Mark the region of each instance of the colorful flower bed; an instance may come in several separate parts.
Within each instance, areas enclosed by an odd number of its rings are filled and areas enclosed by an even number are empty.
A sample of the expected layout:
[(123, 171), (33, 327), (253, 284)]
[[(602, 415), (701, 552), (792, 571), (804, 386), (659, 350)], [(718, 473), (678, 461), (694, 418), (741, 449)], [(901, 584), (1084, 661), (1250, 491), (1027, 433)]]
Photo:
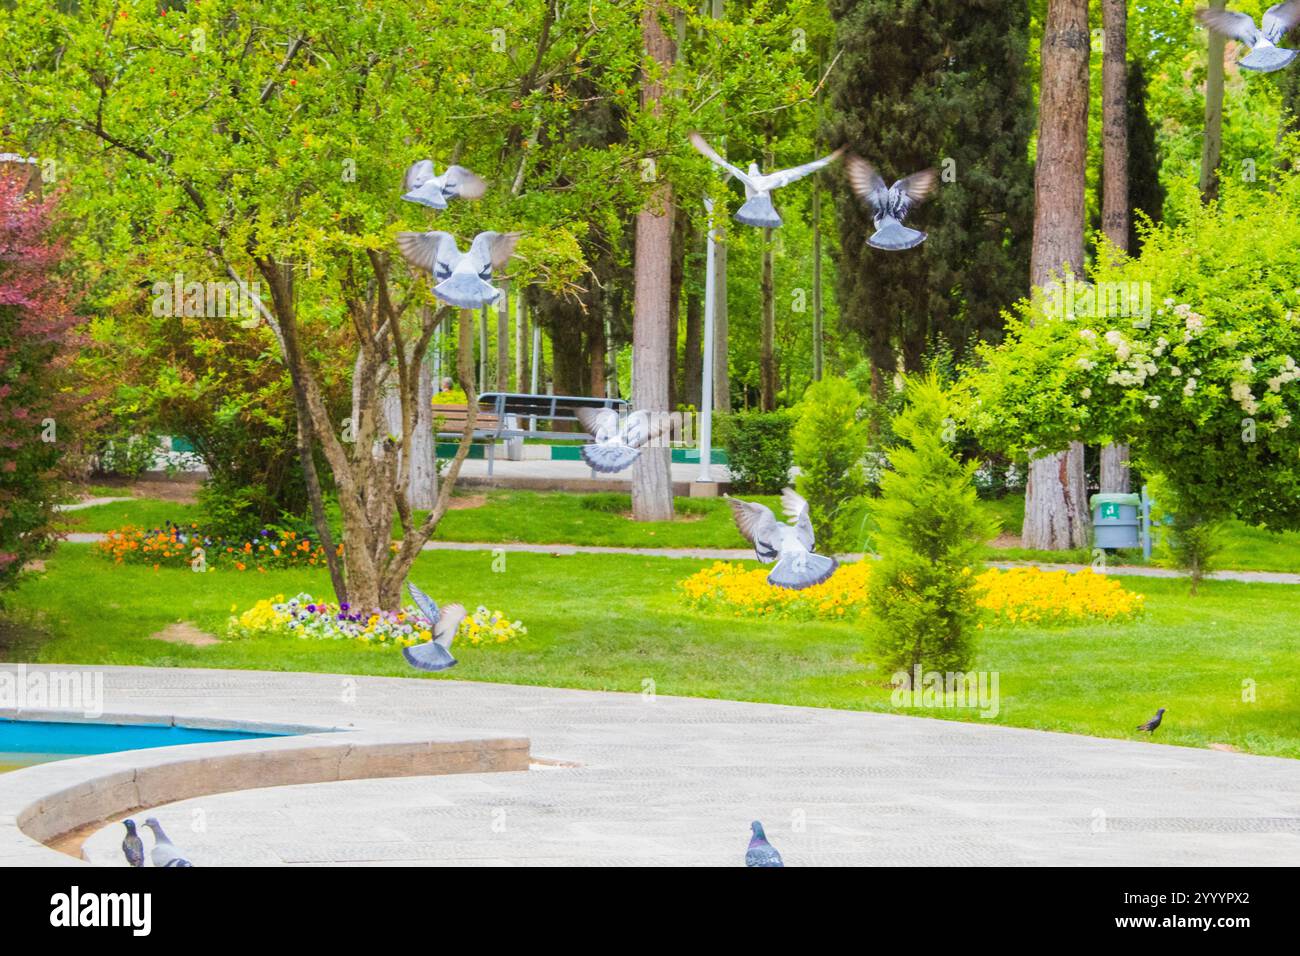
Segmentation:
[[(258, 602), (251, 608), (229, 619), (227, 633), (230, 638), (252, 638), (272, 636), (292, 636), (305, 639), (354, 640), (369, 644), (401, 647), (426, 642), (432, 638), (432, 623), (412, 605), (397, 611), (372, 610), (363, 612), (348, 605), (315, 600), (310, 594), (302, 593), (286, 600), (283, 594)], [(461, 623), (455, 639), (474, 645), (485, 643), (503, 643), (527, 635), (527, 628), (518, 620), (510, 621), (499, 611), (490, 611), (481, 605)]]
[[(266, 527), (250, 540), (230, 540), (205, 534), (197, 524), (184, 527), (169, 522), (161, 528), (145, 529), (129, 526), (111, 531), (98, 545), (99, 551), (119, 564), (128, 563), (202, 570), (225, 568), (241, 571), (323, 566), (325, 562), (325, 548), (293, 531)], [(342, 553), (341, 543), (336, 549)]]
[[(988, 569), (974, 578), (979, 605), (995, 618), (1009, 623), (1062, 624), (1129, 619), (1143, 611), (1143, 596), (1126, 590), (1116, 578), (1087, 570), (1071, 573), (1063, 571), (1047, 572), (1033, 566), (1006, 570)], [(773, 587), (766, 582), (768, 568), (751, 568), (721, 561), (701, 570), (680, 583), (692, 608), (729, 611), (736, 617), (774, 617), (804, 619), (855, 620), (869, 612), (867, 585), (872, 566), (869, 560), (841, 566), (829, 580), (800, 592)]]

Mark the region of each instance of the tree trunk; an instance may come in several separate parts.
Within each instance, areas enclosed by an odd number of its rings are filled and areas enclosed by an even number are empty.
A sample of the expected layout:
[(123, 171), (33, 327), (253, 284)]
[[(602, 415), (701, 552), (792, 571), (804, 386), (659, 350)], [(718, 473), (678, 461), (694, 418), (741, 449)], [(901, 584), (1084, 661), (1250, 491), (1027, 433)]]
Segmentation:
[(509, 392), (509, 310), (510, 292), (508, 284), (504, 281), (500, 284), (502, 294), (497, 304), (497, 353), (496, 386), (498, 392)]
[(813, 276), (813, 381), (821, 381), (824, 373), (822, 279), (821, 257), (820, 194), (819, 182), (820, 176), (814, 174), (812, 189)]
[[(669, 412), (669, 339), (673, 202), (671, 186), (665, 179), (658, 179), (636, 219), (634, 285), (633, 352), (634, 358), (633, 403), (637, 409), (659, 414)], [(642, 521), (672, 520), (673, 506), (669, 448), (666, 442), (654, 442), (645, 447), (633, 466), (632, 502), (634, 519)], [(666, 4), (659, 1), (645, 3), (641, 23), (646, 55), (656, 62), (658, 71), (666, 71), (673, 60), (673, 45), (659, 21)], [(642, 79), (641, 108), (657, 116), (662, 113), (663, 83), (657, 76), (647, 75)]]
[[(1223, 109), (1226, 41), (1223, 35), (1213, 30), (1208, 30), (1208, 54), (1205, 107), (1205, 123), (1199, 184), (1203, 202), (1209, 202), (1217, 198), (1219, 186), (1219, 167), (1222, 143), (1222, 113)], [(1224, 10), (1227, 0), (1210, 0), (1209, 8), (1213, 10)]]
[(594, 325), (589, 337), (590, 369), (590, 395), (597, 397), (605, 397), (607, 388), (606, 380), (607, 372), (607, 345), (603, 321)]
[(760, 365), (760, 408), (764, 411), (771, 411), (775, 409), (776, 402), (777, 376), (774, 346), (775, 328), (775, 314), (773, 268), (772, 229), (763, 228), (763, 239), (761, 297), (762, 319)]
[[(1035, 208), (1030, 280), (1034, 286), (1043, 286), (1067, 270), (1079, 276), (1083, 268), (1090, 37), (1087, 0), (1050, 0), (1044, 29), (1035, 190)], [(1081, 547), (1087, 544), (1088, 524), (1084, 491), (1083, 448), (1074, 442), (1066, 452), (1030, 460), (1022, 541), (1026, 548), (1057, 550)]]
[[(1105, 235), (1120, 252), (1128, 253), (1130, 218), (1128, 175), (1127, 58), (1127, 0), (1101, 0), (1104, 36), (1103, 71), (1103, 167), (1102, 225)], [(1128, 466), (1129, 448), (1121, 444), (1107, 444), (1101, 449), (1100, 491), (1104, 493), (1129, 493), (1130, 479)]]
[[(701, 402), (703, 366), (702, 341), (703, 311), (704, 305), (702, 295), (698, 284), (693, 284), (687, 294), (685, 308), (686, 316), (684, 338), (683, 379), (682, 400), (699, 411)], [(693, 235), (691, 244), (693, 249), (698, 248), (701, 244), (701, 235)]]
[[(715, 224), (715, 279), (714, 326), (713, 401), (714, 409), (727, 414), (732, 410), (729, 372), (727, 282), (726, 222), (720, 221)], [(710, 15), (715, 20), (725, 20), (724, 0), (710, 0)], [(721, 149), (725, 157), (725, 143)]]
[(515, 359), (515, 391), (521, 393), (529, 392), (528, 379), (528, 324), (526, 304), (526, 297), (521, 290), (516, 297), (516, 314), (515, 337), (516, 352)]

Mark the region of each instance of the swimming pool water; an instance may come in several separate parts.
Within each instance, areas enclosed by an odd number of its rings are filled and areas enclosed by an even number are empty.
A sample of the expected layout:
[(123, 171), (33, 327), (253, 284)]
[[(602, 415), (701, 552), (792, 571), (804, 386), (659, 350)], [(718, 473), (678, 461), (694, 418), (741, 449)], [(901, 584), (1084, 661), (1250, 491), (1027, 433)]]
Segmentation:
[(25, 721), (0, 718), (0, 773), (38, 763), (78, 756), (186, 744), (260, 738), (278, 735), (243, 731), (191, 728), (168, 725)]

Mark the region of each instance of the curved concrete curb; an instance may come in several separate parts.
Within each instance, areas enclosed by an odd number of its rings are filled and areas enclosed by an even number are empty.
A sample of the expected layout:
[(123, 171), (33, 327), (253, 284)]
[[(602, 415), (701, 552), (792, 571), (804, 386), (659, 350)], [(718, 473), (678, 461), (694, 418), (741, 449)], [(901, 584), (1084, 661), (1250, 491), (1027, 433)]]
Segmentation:
[[(0, 775), (0, 866), (84, 865), (80, 861), (45, 844), (82, 827), (150, 807), (205, 795), (248, 789), (373, 778), (528, 770), (529, 744), (528, 738), (433, 735), (426, 732), (301, 726), (251, 721), (104, 713), (106, 723), (168, 723), (192, 728), (245, 730), (249, 732), (291, 734), (295, 736), (188, 744), (75, 758), (47, 763)], [(37, 720), (84, 720), (79, 714), (54, 711), (7, 711), (0, 716)]]

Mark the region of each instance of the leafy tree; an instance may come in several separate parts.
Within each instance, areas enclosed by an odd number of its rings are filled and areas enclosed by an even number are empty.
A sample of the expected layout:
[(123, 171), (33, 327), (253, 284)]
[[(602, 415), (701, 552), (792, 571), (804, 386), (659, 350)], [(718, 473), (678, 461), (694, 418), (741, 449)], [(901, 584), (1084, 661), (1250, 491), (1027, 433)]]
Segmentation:
[(15, 586), (28, 560), (47, 552), (56, 535), (54, 507), (63, 491), (63, 466), (74, 434), (78, 397), (71, 390), (67, 371), (77, 340), (72, 333), (79, 320), (73, 309), (74, 292), (64, 269), (66, 246), (53, 235), (53, 203), (24, 193), (24, 182), (8, 172), (0, 172), (0, 592)]
[(851, 550), (855, 528), (847, 526), (846, 516), (855, 513), (855, 506), (868, 489), (861, 464), (868, 448), (869, 437), (862, 413), (863, 399), (851, 383), (843, 378), (831, 377), (812, 384), (805, 393), (793, 432), (795, 463), (800, 469), (796, 490), (807, 500), (819, 546), (827, 554)]
[(900, 442), (889, 450), (890, 469), (881, 477), (882, 495), (869, 506), (875, 524), (874, 545), (880, 557), (869, 578), (869, 596), (874, 615), (880, 620), (876, 651), (887, 667), (912, 675), (916, 668), (949, 672), (966, 670), (972, 654), (973, 634), (978, 617), (973, 572), (985, 543), (996, 531), (993, 521), (979, 508), (972, 476), (979, 462), (961, 463), (952, 444), (954, 405), (935, 375), (930, 374), (908, 382), (906, 408), (894, 419), (893, 430)]
[(841, 322), (860, 336), (877, 371), (876, 388), (895, 371), (897, 352), (908, 370), (918, 370), (928, 342), (942, 336), (962, 352), (968, 343), (999, 335), (1002, 308), (1026, 292), (1033, 188), (1027, 150), (1032, 126), (1031, 79), (1026, 70), (1029, 14), (1025, 5), (986, 0), (957, 4), (935, 0), (831, 0), (842, 57), (831, 77), (829, 143), (845, 142), (875, 164), (888, 181), (932, 165), (943, 177), (937, 195), (915, 213), (917, 227), (929, 232), (927, 243), (901, 255), (881, 252), (863, 244), (873, 230), (871, 213), (840, 183), (836, 204), (841, 242), (838, 281)]

